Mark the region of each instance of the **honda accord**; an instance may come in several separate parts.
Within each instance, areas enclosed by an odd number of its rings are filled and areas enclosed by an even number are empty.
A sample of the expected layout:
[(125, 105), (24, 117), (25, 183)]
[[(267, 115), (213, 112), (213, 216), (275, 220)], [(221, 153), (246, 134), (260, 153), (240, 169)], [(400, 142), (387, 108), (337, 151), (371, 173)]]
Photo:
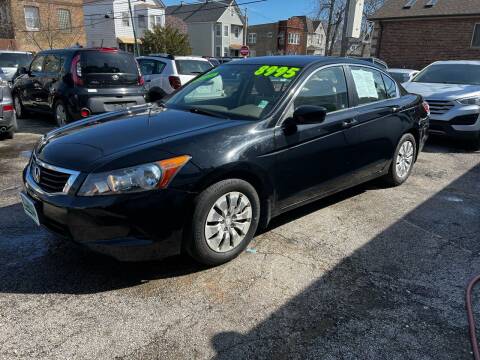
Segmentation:
[(96, 116), (52, 131), (39, 141), (23, 174), (24, 188), (21, 196), (25, 211), (37, 224), (93, 250), (126, 261), (153, 259), (186, 252), (202, 263), (216, 265), (231, 260), (245, 249), (259, 228), (265, 228), (273, 217), (289, 210), (375, 178), (382, 177), (391, 185), (399, 185), (406, 181), (427, 137), (428, 123), (428, 106), (420, 96), (409, 94), (384, 71), (372, 64), (356, 59), (309, 56), (254, 57), (224, 64), (201, 75), (162, 102), (144, 105)]

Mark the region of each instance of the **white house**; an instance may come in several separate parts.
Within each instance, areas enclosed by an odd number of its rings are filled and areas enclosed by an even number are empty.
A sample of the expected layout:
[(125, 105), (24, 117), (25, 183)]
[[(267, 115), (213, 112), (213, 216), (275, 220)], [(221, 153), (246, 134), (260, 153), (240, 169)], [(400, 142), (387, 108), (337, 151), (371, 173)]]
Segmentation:
[[(106, 0), (98, 1), (84, 0), (83, 10), (84, 9), (85, 28), (88, 47), (117, 47), (123, 50), (133, 52), (134, 46), (134, 36), (132, 20), (130, 15), (128, 1), (126, 0)], [(138, 39), (142, 38), (145, 30), (151, 29), (155, 26), (165, 26), (165, 6), (161, 0), (131, 0), (133, 18)], [(141, 40), (137, 41), (141, 47)]]
[(190, 44), (194, 55), (219, 57), (224, 56), (239, 56), (239, 51), (244, 43), (244, 20), (240, 10), (234, 0), (204, 0), (204, 2), (193, 4), (187, 4), (182, 2), (178, 5), (168, 6), (166, 11), (167, 15), (177, 17), (183, 20), (187, 25)]

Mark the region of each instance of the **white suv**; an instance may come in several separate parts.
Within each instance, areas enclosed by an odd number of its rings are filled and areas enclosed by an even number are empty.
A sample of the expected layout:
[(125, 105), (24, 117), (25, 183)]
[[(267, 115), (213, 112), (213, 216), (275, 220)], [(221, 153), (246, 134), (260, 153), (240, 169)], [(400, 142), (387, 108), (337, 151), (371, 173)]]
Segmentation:
[(145, 80), (145, 85), (147, 89), (149, 97), (151, 101), (158, 100), (178, 89), (197, 76), (213, 68), (212, 64), (206, 59), (194, 56), (176, 56), (164, 54), (151, 54), (153, 55), (138, 57), (137, 59), (143, 76)]

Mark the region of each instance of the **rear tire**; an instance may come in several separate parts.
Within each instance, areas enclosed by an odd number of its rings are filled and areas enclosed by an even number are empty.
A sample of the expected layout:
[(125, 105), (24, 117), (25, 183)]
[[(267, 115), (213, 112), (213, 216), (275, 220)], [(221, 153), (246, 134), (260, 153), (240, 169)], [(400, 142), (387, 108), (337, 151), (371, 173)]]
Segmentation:
[(467, 149), (475, 151), (480, 149), (480, 131), (476, 136), (476, 137), (471, 140), (467, 143)]
[(26, 114), (26, 112), (21, 100), (19, 96), (18, 95), (14, 95), (14, 104), (15, 114), (17, 119), (21, 119), (25, 118)]
[(233, 259), (243, 252), (252, 239), (257, 229), (260, 217), (260, 201), (257, 193), (253, 186), (244, 180), (236, 179), (227, 179), (212, 185), (203, 191), (195, 200), (195, 204), (191, 227), (186, 239), (186, 248), (189, 254), (196, 260), (201, 263), (212, 266), (219, 265)]
[(410, 175), (412, 171), (416, 156), (417, 146), (416, 141), (413, 135), (409, 133), (402, 136), (398, 144), (393, 157), (388, 174), (384, 178), (386, 183), (391, 186), (398, 186), (404, 183)]
[(61, 127), (69, 123), (71, 119), (70, 118), (67, 107), (65, 105), (62, 100), (59, 100), (55, 102), (54, 107), (54, 117), (57, 124), (57, 126)]

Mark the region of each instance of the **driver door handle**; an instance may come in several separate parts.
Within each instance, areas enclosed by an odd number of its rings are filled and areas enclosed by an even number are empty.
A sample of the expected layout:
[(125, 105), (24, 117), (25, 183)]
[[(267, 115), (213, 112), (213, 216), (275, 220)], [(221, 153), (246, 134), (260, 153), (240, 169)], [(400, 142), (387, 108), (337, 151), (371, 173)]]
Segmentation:
[(358, 122), (356, 119), (352, 118), (353, 119), (349, 119), (342, 122), (342, 127), (345, 128), (349, 128), (359, 123)]

